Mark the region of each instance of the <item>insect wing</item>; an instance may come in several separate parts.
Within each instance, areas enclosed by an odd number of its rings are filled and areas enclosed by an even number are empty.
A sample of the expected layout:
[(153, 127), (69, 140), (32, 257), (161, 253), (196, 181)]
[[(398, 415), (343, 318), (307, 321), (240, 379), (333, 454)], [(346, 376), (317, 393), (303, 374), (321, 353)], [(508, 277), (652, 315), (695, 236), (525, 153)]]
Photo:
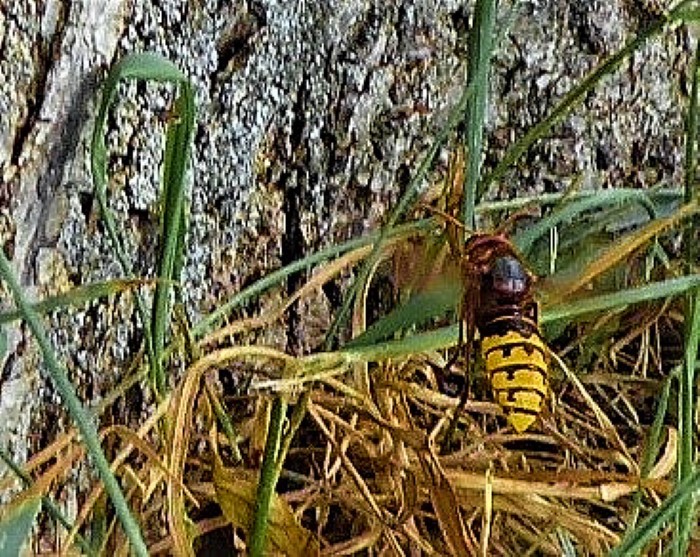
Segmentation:
[[(460, 342), (464, 349), (471, 351), (471, 346), (474, 342), (476, 331), (476, 312), (481, 303), (481, 292), (480, 277), (471, 269), (467, 268), (464, 273), (463, 282), (463, 292), (460, 310), (460, 321), (461, 327), (460, 338)], [(465, 354), (467, 365), (471, 360), (467, 357), (472, 354)]]

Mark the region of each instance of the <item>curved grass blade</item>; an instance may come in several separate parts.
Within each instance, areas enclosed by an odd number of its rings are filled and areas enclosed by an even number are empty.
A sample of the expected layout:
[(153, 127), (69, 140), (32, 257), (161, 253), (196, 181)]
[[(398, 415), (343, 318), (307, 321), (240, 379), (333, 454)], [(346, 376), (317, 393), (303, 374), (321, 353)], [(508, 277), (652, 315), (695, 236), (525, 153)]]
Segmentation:
[(399, 340), (382, 341), (371, 345), (365, 344), (341, 348), (340, 353), (346, 355), (351, 361), (374, 362), (453, 347), (458, 343), (459, 326), (455, 324), (431, 331), (415, 334)]
[(91, 149), (91, 163), (95, 191), (112, 245), (124, 273), (128, 275), (133, 274), (131, 263), (127, 255), (113, 214), (109, 208), (107, 197), (107, 152), (105, 143), (106, 123), (109, 108), (115, 99), (118, 85), (121, 80), (142, 79), (174, 83), (180, 87), (180, 94), (174, 103), (175, 117), (169, 120), (167, 126), (162, 199), (163, 210), (161, 223), (162, 233), (158, 266), (159, 282), (156, 289), (152, 311), (148, 311), (141, 297), (136, 298), (143, 323), (151, 323), (150, 327), (144, 328), (151, 369), (151, 381), (158, 394), (162, 394), (166, 383), (161, 361), (166, 330), (170, 319), (168, 305), (171, 281), (179, 277), (178, 262), (182, 262), (182, 230), (185, 225), (184, 190), (184, 178), (191, 147), (195, 117), (194, 90), (188, 79), (173, 63), (158, 55), (150, 53), (141, 53), (127, 56), (117, 64), (107, 76), (92, 138)]
[(57, 391), (61, 396), (71, 417), (81, 433), (86, 447), (110, 497), (118, 517), (131, 544), (132, 551), (137, 555), (147, 557), (148, 553), (138, 524), (130, 512), (127, 502), (102, 450), (97, 430), (90, 414), (83, 407), (72, 384), (68, 378), (65, 368), (60, 364), (51, 346), (40, 318), (25, 298), (20, 286), (11, 270), (10, 264), (2, 250), (0, 250), (0, 274), (12, 295), (16, 306), (21, 312), (27, 324), (35, 337), (43, 356), (46, 370)]
[(441, 466), (438, 458), (431, 447), (426, 453), (418, 455), (421, 467), (427, 479), (426, 483), (435, 515), (445, 543), (449, 549), (449, 555), (476, 555), (476, 547), (471, 543), (466, 531), (464, 518), (461, 513), (458, 499), (452, 486)]
[(447, 281), (439, 287), (415, 294), (408, 301), (374, 323), (363, 333), (346, 344), (346, 348), (355, 348), (361, 346), (371, 345), (390, 338), (399, 331), (406, 331), (414, 327), (419, 327), (435, 319), (443, 317), (449, 312), (457, 309), (460, 300), (461, 286), (456, 282)]

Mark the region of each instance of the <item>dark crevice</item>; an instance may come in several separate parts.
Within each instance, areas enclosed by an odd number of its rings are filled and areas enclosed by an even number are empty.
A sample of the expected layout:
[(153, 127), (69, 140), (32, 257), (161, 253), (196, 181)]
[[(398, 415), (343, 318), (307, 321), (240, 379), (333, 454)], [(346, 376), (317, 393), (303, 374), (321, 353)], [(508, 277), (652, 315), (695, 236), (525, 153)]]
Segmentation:
[[(305, 210), (304, 197), (308, 168), (308, 154), (304, 146), (304, 137), (306, 125), (305, 111), (307, 103), (308, 89), (305, 77), (300, 84), (293, 110), (294, 115), (290, 127), (289, 141), (290, 145), (290, 151), (288, 155), (292, 160), (289, 172), (284, 172), (280, 179), (280, 184), (284, 193), (283, 206), (285, 217), (285, 228), (281, 248), (281, 259), (283, 265), (288, 265), (302, 257), (306, 250), (301, 218)], [(303, 340), (300, 317), (294, 305), (288, 313), (287, 328), (287, 349), (292, 353), (299, 353), (303, 348)], [(303, 273), (298, 273), (289, 277), (287, 281), (287, 293), (291, 294), (303, 284), (305, 277)]]
[(468, 48), (470, 28), (470, 16), (469, 12), (465, 6), (462, 6), (450, 14), (451, 22), (457, 38), (455, 49), (455, 53), (461, 58), (465, 58), (468, 54)]
[[(281, 248), (281, 258), (283, 266), (288, 265), (298, 259), (304, 252), (304, 241), (301, 227), (300, 214), (302, 207), (300, 184), (286, 172), (281, 178), (281, 184), (284, 188), (284, 197), (283, 208), (285, 215), (285, 228)], [(299, 329), (300, 321), (295, 305), (288, 311), (287, 328), (287, 347), (292, 353), (296, 353), (300, 347)], [(298, 273), (289, 277), (287, 281), (287, 294), (290, 294), (300, 287), (304, 278)]]
[(0, 390), (3, 384), (10, 380), (18, 360), (20, 356), (13, 352), (10, 352), (6, 360), (3, 365), (0, 369)]
[(222, 33), (217, 42), (216, 48), (218, 56), (217, 68), (213, 76), (215, 81), (226, 76), (231, 73), (243, 68), (254, 51), (256, 37), (267, 24), (267, 18), (264, 7), (260, 2), (250, 2), (248, 10), (240, 14)]
[(584, 53), (593, 55), (605, 53), (605, 41), (601, 34), (601, 30), (595, 27), (590, 20), (590, 14), (588, 6), (582, 4), (572, 3), (569, 8), (568, 27), (570, 31), (577, 39), (577, 43)]
[(27, 90), (27, 115), (23, 122), (18, 126), (13, 145), (10, 159), (11, 165), (17, 165), (26, 144), (34, 129), (45, 100), (48, 77), (54, 62), (59, 58), (67, 21), (70, 14), (70, 2), (64, 3), (58, 2), (60, 12), (57, 17), (57, 27), (50, 40), (46, 41), (38, 37), (34, 44), (33, 57), (35, 68), (32, 81)]

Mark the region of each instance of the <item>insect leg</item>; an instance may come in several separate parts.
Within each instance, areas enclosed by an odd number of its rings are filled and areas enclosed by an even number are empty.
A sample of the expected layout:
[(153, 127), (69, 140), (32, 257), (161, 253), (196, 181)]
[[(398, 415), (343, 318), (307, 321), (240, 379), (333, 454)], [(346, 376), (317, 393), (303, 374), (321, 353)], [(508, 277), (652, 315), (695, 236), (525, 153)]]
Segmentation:
[(470, 371), (472, 363), (473, 349), (476, 330), (476, 320), (475, 310), (480, 300), (480, 293), (473, 276), (467, 275), (465, 282), (466, 288), (462, 300), (460, 311), (459, 344), (454, 358), (463, 354), (464, 358), (465, 374), (464, 384), (458, 405), (455, 410), (443, 440), (443, 447), (450, 444), (458, 425), (459, 419), (465, 408), (470, 395), (469, 382)]

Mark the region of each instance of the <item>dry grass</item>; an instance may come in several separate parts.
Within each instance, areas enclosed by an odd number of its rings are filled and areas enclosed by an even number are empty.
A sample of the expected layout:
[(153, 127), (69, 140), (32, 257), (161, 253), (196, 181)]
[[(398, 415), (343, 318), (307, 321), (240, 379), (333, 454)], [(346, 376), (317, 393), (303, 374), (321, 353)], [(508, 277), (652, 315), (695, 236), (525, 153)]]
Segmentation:
[[(175, 390), (136, 431), (117, 424), (100, 432), (112, 450), (112, 466), (121, 479), (131, 507), (148, 536), (151, 554), (189, 554), (193, 543), (199, 554), (207, 555), (211, 544), (225, 544), (232, 550), (245, 548), (255, 512), (260, 466), (275, 398), (289, 404), (277, 466), (280, 477), (270, 514), (268, 538), (275, 555), (375, 555), (560, 555), (572, 547), (577, 554), (601, 555), (618, 545), (636, 514), (657, 505), (672, 491), (678, 448), (677, 429), (666, 426), (657, 451), (649, 447), (649, 434), (658, 396), (674, 362), (667, 344), (679, 327), (676, 307), (670, 303), (605, 314), (565, 329), (551, 354), (552, 396), (535, 427), (520, 436), (507, 429), (500, 407), (491, 402), (479, 366), (469, 365), (472, 393), (452, 443), (442, 439), (460, 397), (439, 392), (439, 376), (455, 348), (439, 347), (387, 357), (370, 349), (315, 353), (297, 358), (271, 347), (247, 345), (241, 340), (255, 329), (272, 327), (297, 307), (312, 307), (317, 291), (366, 257), (370, 248), (361, 248), (318, 268), (300, 290), (263, 315), (232, 322), (208, 334), (191, 350), (192, 362)], [(25, 467), (39, 485), (59, 485), (85, 455), (74, 434), (67, 434), (35, 456)], [(72, 548), (73, 533), (94, 527), (106, 510), (103, 489), (98, 484), (81, 503), (74, 529), (59, 545)], [(128, 555), (126, 540), (110, 518), (99, 554)], [(354, 336), (365, 328), (366, 296), (362, 296), (353, 311)], [(388, 261), (414, 240), (401, 237), (384, 247), (383, 260)], [(247, 392), (229, 388), (244, 375), (250, 379)], [(222, 414), (231, 421), (227, 436), (222, 429)], [(384, 265), (390, 274), (406, 265)], [(464, 372), (465, 362), (458, 359), (454, 370)], [(412, 281), (396, 281), (403, 287), (416, 288)]]

